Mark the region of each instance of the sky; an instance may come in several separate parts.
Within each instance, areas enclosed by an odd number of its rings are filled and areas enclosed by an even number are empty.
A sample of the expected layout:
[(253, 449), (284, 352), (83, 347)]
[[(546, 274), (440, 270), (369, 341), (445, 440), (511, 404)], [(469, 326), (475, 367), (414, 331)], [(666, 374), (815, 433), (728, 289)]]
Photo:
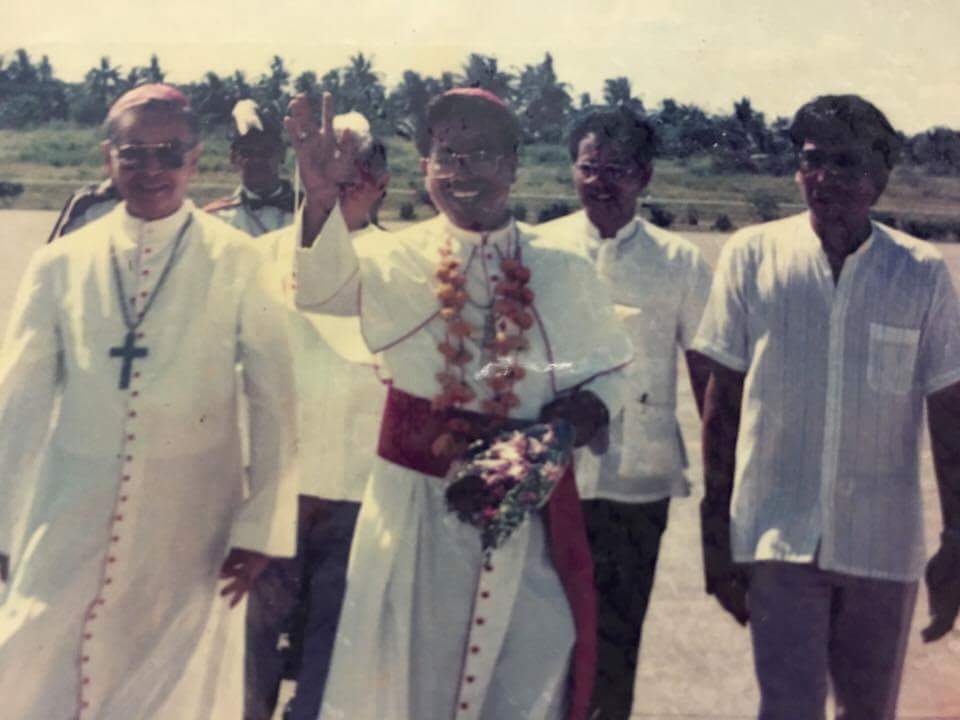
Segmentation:
[(35, 56), (48, 54), (59, 78), (77, 80), (105, 54), (124, 69), (145, 64), (155, 51), (171, 82), (199, 80), (208, 69), (224, 75), (240, 68), (252, 79), (266, 71), (271, 56), (280, 54), (294, 75), (309, 69), (320, 75), (361, 51), (372, 57), (388, 88), (398, 82), (406, 68), (429, 74), (459, 70), (470, 51), (496, 56), (504, 69), (519, 69), (552, 53), (559, 78), (570, 84), (575, 98), (583, 91), (600, 100), (604, 78), (625, 75), (649, 109), (665, 98), (695, 103), (712, 112), (730, 112), (733, 101), (745, 96), (769, 118), (789, 115), (815, 94), (856, 91), (877, 104), (898, 128), (910, 134), (939, 125), (960, 129), (960, 0), (617, 0), (526, 2), (522, 0), (325, 0), (137, 0), (127, 3), (78, 3), (73, 0), (6, 0), (0, 35), (0, 54), (8, 55), (21, 46)]

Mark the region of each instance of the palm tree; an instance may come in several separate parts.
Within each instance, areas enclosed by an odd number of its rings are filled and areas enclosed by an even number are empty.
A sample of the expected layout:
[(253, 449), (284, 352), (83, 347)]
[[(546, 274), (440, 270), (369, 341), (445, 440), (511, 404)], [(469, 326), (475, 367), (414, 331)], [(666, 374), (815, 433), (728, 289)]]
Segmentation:
[(470, 87), (478, 87), (488, 90), (509, 103), (513, 103), (515, 96), (514, 88), (515, 78), (511, 73), (499, 70), (497, 58), (475, 53), (471, 53), (462, 68), (462, 72), (459, 78), (460, 84)]

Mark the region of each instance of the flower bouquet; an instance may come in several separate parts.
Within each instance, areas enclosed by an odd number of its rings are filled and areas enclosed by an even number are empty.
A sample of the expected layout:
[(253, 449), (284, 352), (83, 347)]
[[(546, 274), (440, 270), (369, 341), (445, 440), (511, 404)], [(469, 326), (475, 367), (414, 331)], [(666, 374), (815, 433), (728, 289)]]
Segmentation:
[(507, 430), (488, 440), (478, 440), (469, 446), (463, 461), (454, 472), (452, 480), (446, 491), (447, 508), (462, 521), (473, 525), (480, 531), (483, 549), (488, 559), (493, 550), (502, 546), (515, 530), (521, 526), (529, 514), (545, 506), (572, 459), (573, 431), (568, 423), (561, 421), (554, 423), (533, 425), (523, 430)]

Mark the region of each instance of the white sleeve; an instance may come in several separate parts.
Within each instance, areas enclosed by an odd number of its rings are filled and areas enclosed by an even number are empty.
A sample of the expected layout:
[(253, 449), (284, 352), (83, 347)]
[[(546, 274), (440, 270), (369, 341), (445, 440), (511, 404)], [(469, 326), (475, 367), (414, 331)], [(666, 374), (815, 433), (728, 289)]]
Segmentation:
[(17, 544), (22, 540), (20, 523), (25, 519), (35, 486), (35, 477), (40, 453), (49, 432), (54, 404), (62, 382), (61, 353), (61, 340), (56, 313), (56, 293), (48, 264), (44, 260), (48, 254), (42, 250), (32, 258), (19, 287), (0, 357), (0, 499), (0, 553), (14, 558)]
[(338, 201), (311, 247), (305, 248), (300, 245), (301, 217), (295, 223), (297, 248), (294, 255), (295, 301), (298, 308), (310, 312), (339, 315), (355, 315), (359, 313), (358, 297), (359, 263), (351, 239), (351, 235), (344, 219)]
[(749, 366), (749, 343), (746, 304), (744, 300), (743, 281), (745, 273), (743, 253), (734, 239), (727, 241), (720, 254), (709, 297), (695, 338), (691, 348), (711, 358), (722, 365), (734, 371), (745, 372)]
[(698, 251), (690, 269), (687, 287), (679, 314), (679, 321), (677, 331), (677, 341), (681, 348), (686, 349), (690, 348), (696, 336), (710, 293), (711, 288), (712, 274), (709, 266)]
[(296, 403), (294, 370), (285, 309), (267, 288), (269, 272), (264, 267), (248, 283), (242, 302), (240, 321), (240, 359), (249, 415), (250, 451), (249, 477), (250, 491), (232, 528), (230, 547), (251, 550), (277, 557), (289, 557), (295, 555), (297, 518)]

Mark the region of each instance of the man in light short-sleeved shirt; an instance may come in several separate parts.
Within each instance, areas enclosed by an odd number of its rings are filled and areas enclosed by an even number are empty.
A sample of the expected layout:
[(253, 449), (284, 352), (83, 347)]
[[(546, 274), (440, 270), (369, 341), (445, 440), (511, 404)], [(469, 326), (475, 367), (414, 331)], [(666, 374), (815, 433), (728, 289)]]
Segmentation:
[[(654, 136), (651, 124), (626, 109), (590, 112), (573, 128), (569, 140), (574, 182), (585, 210), (547, 224), (543, 232), (564, 248), (588, 258), (611, 289), (618, 313), (636, 350), (634, 361), (627, 367), (628, 389), (623, 411), (611, 420), (608, 448), (599, 455), (584, 448), (578, 453), (576, 473), (594, 562), (599, 612), (599, 659), (592, 703), (595, 719), (626, 720), (630, 714), (642, 626), (653, 583), (662, 534), (666, 528), (670, 497), (691, 494), (685, 474), (686, 456), (676, 416), (677, 354), (690, 349), (710, 288), (710, 270), (697, 248), (686, 239), (648, 223), (637, 215), (637, 199), (652, 177)], [(686, 359), (699, 408), (709, 369), (704, 360), (689, 352)]]
[[(802, 107), (790, 131), (800, 153), (797, 177), (810, 212), (740, 231), (722, 249), (710, 300), (694, 346), (719, 364), (709, 384), (705, 407), (704, 453), (707, 490), (703, 511), (707, 588), (741, 623), (750, 619), (761, 698), (760, 720), (823, 718), (828, 674), (832, 680), (840, 719), (893, 720), (917, 585), (925, 562), (918, 464), (918, 443), (927, 399), (945, 522), (942, 547), (927, 570), (935, 622), (924, 634), (929, 641), (949, 631), (960, 604), (960, 474), (955, 458), (960, 445), (960, 308), (945, 262), (935, 247), (869, 220), (869, 209), (883, 191), (900, 141), (881, 112), (857, 96), (824, 96)], [(748, 584), (730, 561), (751, 564)]]

